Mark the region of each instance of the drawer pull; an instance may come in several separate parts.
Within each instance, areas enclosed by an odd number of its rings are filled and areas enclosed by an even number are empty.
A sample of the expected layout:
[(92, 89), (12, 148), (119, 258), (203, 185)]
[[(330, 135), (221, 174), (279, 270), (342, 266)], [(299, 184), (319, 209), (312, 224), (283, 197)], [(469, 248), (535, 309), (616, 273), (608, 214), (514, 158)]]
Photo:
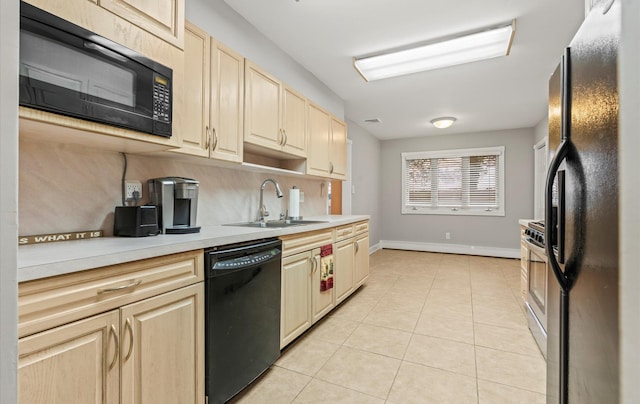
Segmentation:
[(126, 332), (128, 328), (129, 332), (129, 349), (126, 356), (125, 355), (124, 362), (128, 360), (131, 355), (133, 350), (134, 338), (133, 330), (130, 319), (128, 317), (125, 324), (125, 332)]
[(119, 291), (126, 289), (131, 288), (138, 286), (142, 283), (142, 280), (138, 280), (130, 283), (126, 285), (121, 285), (121, 286), (104, 289), (98, 289), (97, 293), (99, 294), (116, 292)]
[(110, 334), (113, 336), (115, 344), (114, 356), (109, 366), (108, 370), (110, 371), (115, 365), (116, 364), (120, 348), (119, 347), (119, 342), (117, 332), (115, 327), (112, 323), (110, 330)]

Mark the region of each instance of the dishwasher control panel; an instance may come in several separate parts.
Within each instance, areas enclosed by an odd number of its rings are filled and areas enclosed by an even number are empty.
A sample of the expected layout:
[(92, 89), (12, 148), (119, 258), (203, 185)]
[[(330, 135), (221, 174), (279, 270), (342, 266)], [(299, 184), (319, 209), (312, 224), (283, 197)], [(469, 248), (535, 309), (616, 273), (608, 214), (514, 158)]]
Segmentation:
[(277, 247), (269, 250), (253, 254), (229, 259), (225, 259), (220, 261), (215, 262), (212, 267), (213, 270), (230, 269), (234, 269), (259, 264), (263, 262), (268, 261), (279, 255), (281, 251)]

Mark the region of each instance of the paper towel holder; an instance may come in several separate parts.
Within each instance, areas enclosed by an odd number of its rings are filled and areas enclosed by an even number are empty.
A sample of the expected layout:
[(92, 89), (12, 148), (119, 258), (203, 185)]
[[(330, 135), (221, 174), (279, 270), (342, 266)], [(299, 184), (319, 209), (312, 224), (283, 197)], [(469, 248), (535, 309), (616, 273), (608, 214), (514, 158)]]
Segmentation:
[(290, 191), (295, 191), (289, 193), (289, 208), (287, 211), (287, 220), (302, 220), (304, 216), (298, 215), (300, 214), (299, 205), (299, 190), (297, 186), (293, 186)]

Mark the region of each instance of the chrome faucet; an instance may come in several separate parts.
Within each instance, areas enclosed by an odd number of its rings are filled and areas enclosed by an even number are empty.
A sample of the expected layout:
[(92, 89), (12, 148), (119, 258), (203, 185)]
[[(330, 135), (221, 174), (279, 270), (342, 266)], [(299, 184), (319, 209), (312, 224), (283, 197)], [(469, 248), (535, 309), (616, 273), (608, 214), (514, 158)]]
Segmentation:
[(259, 212), (258, 221), (264, 224), (265, 220), (265, 217), (269, 216), (269, 212), (267, 211), (263, 201), (263, 192), (266, 186), (269, 182), (273, 183), (276, 189), (276, 194), (278, 198), (282, 198), (283, 194), (279, 185), (275, 180), (271, 179), (267, 179), (263, 181), (260, 190)]

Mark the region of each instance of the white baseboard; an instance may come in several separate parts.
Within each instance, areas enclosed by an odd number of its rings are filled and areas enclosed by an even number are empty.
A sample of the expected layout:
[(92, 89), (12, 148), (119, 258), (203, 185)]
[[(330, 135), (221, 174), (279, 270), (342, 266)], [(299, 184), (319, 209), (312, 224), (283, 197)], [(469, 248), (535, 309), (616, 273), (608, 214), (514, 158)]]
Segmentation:
[(369, 247), (369, 253), (370, 255), (381, 249), (382, 249), (381, 244), (382, 243), (378, 243)]
[(521, 258), (520, 249), (514, 249), (494, 247), (476, 246), (453, 244), (427, 243), (420, 242), (385, 240), (381, 240), (379, 244), (379, 248), (398, 249), (405, 250), (418, 251), (474, 255), (507, 258)]

